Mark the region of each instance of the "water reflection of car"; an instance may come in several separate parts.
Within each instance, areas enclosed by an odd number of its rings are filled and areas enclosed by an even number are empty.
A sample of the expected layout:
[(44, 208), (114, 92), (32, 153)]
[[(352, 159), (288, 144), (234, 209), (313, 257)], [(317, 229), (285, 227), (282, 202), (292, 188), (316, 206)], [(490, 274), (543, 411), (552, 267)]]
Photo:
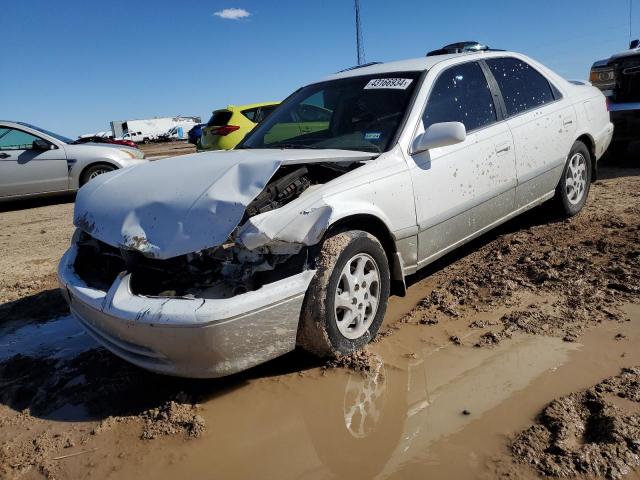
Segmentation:
[(96, 135), (96, 136), (81, 137), (74, 141), (73, 144), (97, 143), (102, 144), (107, 144), (122, 145), (127, 146), (133, 148), (138, 148), (137, 144), (133, 141), (121, 139), (116, 139), (108, 137)]
[(78, 143), (71, 139), (25, 123), (0, 121), (0, 200), (4, 200), (30, 196), (70, 192), (74, 191), (92, 179), (106, 172), (142, 163), (145, 155), (136, 148), (114, 144)]
[(279, 105), (279, 102), (268, 102), (264, 103), (257, 103), (237, 106), (230, 105), (223, 109), (214, 111), (208, 123), (202, 128), (199, 149), (204, 150), (231, 150), (259, 123), (270, 115), (273, 110)]
[[(530, 385), (536, 378), (566, 362), (574, 346), (553, 339), (538, 337), (517, 337), (509, 344), (493, 349), (478, 349), (473, 352), (449, 351), (441, 346), (425, 348), (412, 359), (394, 359), (384, 364), (381, 357), (376, 357), (369, 371), (362, 373), (333, 372), (326, 380), (322, 396), (312, 389), (302, 391), (299, 404), (308, 436), (322, 465), (338, 478), (431, 478), (426, 469), (429, 454), (437, 457), (444, 445), (455, 448), (451, 440), (453, 435), (465, 429), (491, 411), (514, 400), (513, 396)], [(472, 459), (460, 458), (461, 465), (445, 470), (468, 472), (474, 464)], [(539, 355), (543, 347), (546, 355)], [(470, 478), (463, 476), (449, 478)]]

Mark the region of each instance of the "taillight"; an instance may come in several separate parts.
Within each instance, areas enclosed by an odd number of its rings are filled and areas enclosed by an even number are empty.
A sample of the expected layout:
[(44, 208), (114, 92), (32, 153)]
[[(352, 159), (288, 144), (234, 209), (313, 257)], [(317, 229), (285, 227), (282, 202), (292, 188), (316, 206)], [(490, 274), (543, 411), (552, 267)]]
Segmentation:
[(238, 126), (230, 125), (226, 125), (217, 128), (211, 131), (213, 135), (225, 136), (231, 133), (240, 129), (240, 127)]

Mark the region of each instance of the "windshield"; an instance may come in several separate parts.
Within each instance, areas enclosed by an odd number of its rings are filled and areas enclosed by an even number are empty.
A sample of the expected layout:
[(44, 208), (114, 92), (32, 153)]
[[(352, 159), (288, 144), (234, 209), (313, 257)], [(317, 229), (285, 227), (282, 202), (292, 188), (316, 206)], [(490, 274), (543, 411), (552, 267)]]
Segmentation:
[(354, 77), (329, 81), (304, 87), (290, 97), (248, 135), (238, 148), (252, 149), (277, 148), (343, 149), (379, 153), (388, 150), (404, 115), (421, 72), (398, 72)]
[(17, 122), (22, 125), (33, 129), (45, 134), (58, 140), (62, 142), (70, 144), (74, 143), (74, 140), (71, 139), (67, 137), (60, 135), (30, 124), (22, 122)]

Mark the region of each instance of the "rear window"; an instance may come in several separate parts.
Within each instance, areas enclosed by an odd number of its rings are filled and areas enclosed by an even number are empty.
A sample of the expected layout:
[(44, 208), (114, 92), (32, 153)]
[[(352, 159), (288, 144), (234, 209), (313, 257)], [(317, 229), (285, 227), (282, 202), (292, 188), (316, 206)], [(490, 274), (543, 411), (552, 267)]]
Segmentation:
[(232, 112), (225, 110), (220, 110), (214, 112), (206, 126), (223, 126), (227, 125), (232, 115)]

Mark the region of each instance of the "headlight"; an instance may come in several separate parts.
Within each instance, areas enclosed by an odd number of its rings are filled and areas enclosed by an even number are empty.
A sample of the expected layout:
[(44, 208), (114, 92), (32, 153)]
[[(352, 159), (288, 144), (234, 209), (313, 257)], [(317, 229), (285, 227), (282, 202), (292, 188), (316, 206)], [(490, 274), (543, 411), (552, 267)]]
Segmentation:
[(615, 87), (616, 81), (616, 77), (614, 68), (601, 68), (599, 69), (592, 69), (590, 73), (590, 82), (595, 86), (601, 89), (605, 89)]
[(120, 151), (124, 153), (130, 157), (132, 159), (136, 158), (136, 155), (130, 151), (125, 149), (120, 149)]

